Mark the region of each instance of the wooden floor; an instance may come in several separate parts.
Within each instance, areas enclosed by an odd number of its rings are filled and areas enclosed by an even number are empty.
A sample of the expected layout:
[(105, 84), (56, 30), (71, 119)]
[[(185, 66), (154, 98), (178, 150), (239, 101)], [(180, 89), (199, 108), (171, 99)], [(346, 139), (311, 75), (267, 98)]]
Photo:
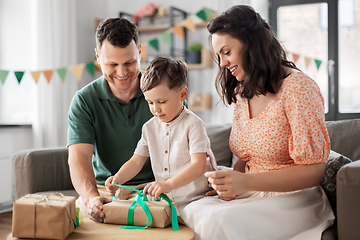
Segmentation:
[(7, 236), (11, 233), (12, 217), (12, 212), (5, 212), (0, 214), (0, 238), (1, 240), (6, 239)]

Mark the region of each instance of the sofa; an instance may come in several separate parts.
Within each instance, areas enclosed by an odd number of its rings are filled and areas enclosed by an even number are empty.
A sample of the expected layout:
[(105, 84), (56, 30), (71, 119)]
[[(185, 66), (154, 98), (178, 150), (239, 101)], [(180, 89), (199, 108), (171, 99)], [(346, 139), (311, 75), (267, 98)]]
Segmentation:
[[(330, 138), (332, 151), (327, 164), (324, 178), (322, 184), (336, 215), (336, 220), (333, 226), (323, 232), (322, 240), (349, 240), (360, 239), (360, 160), (360, 137), (360, 119), (352, 119), (354, 120), (330, 121), (326, 122)], [(46, 149), (24, 150), (17, 152), (13, 158), (14, 184), (14, 195), (15, 200), (27, 194), (41, 192), (53, 191), (77, 197), (76, 193), (71, 182), (67, 160), (68, 156), (68, 149), (64, 147), (62, 148)], [(226, 124), (222, 125), (207, 125), (207, 132), (211, 142), (212, 149), (217, 160), (219, 166), (231, 167), (236, 159), (232, 154), (229, 148), (228, 141), (231, 129), (231, 124)]]

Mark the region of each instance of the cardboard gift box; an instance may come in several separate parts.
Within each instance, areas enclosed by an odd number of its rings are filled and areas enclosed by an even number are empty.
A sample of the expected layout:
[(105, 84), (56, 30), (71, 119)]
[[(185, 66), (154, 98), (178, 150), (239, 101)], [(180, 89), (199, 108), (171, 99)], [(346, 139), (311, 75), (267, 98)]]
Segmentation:
[(61, 194), (57, 194), (30, 194), (15, 201), (13, 207), (12, 233), (13, 237), (20, 238), (54, 239), (64, 239), (75, 230), (76, 216), (75, 197), (65, 196)]
[[(103, 211), (105, 215), (104, 219), (104, 223), (109, 223), (113, 224), (126, 225), (128, 224), (128, 212), (129, 208), (133, 201), (131, 200), (119, 200), (103, 205)], [(171, 213), (169, 205), (167, 202), (155, 201), (145, 201), (151, 213), (152, 218), (149, 227), (164, 228), (171, 224)], [(142, 208), (137, 204), (134, 210), (133, 225), (136, 226), (148, 226), (148, 220), (146, 214)]]

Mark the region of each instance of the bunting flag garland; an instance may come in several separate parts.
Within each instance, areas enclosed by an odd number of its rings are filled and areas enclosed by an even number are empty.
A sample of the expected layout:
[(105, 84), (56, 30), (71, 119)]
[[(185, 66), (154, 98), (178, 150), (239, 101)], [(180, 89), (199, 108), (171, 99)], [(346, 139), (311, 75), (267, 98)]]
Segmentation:
[(172, 46), (171, 32), (170, 31), (166, 31), (164, 32), (160, 35), (160, 39), (164, 40), (169, 46)]
[[(88, 70), (90, 75), (94, 77), (97, 68), (100, 72), (101, 70), (100, 64), (99, 66), (96, 61), (92, 61), (90, 62), (84, 63), (73, 66), (57, 68), (58, 69), (51, 69), (35, 71), (29, 71), (36, 84), (37, 84), (40, 78), (41, 73), (43, 74), (47, 82), (50, 83), (51, 80), (53, 76), (53, 73), (56, 71), (60, 77), (62, 82), (64, 82), (67, 75), (68, 70), (71, 69), (71, 70), (74, 74), (78, 82), (79, 81), (80, 81), (82, 77), (83, 70), (85, 66)], [(19, 84), (20, 84), (24, 76), (24, 75), (27, 71), (23, 70), (25, 71), (12, 71), (14, 74)], [(9, 70), (4, 70), (0, 69), (0, 76), (1, 84), (4, 84), (8, 76)]]
[(295, 54), (293, 52), (293, 59), (295, 64), (298, 60), (300, 56), (301, 55)]
[[(305, 56), (303, 56), (304, 58), (306, 68), (308, 68), (310, 66), (311, 62), (315, 62), (317, 70), (319, 70), (320, 67), (323, 61), (321, 60), (316, 59)], [(288, 51), (286, 51), (286, 55), (288, 56), (292, 55), (292, 58), (295, 64), (298, 61), (301, 56), (301, 55), (296, 53), (292, 53)]]
[(51, 78), (53, 74), (53, 70), (47, 70), (43, 71), (43, 73), (48, 83), (50, 83)]
[(56, 70), (58, 74), (63, 82), (65, 81), (66, 74), (67, 72), (67, 68), (60, 68)]
[(82, 80), (81, 79), (84, 67), (84, 64), (79, 64), (74, 66), (73, 67), (72, 65), (71, 70), (74, 74), (77, 80), (78, 81)]
[[(178, 36), (185, 40), (185, 36), (184, 27), (188, 30), (192, 31), (196, 30), (195, 22), (203, 21), (206, 22), (214, 16), (215, 12), (210, 10), (206, 8), (203, 8), (194, 15), (186, 18), (181, 22), (173, 26), (167, 30), (163, 32), (157, 37), (152, 39), (146, 43), (141, 43), (141, 58), (146, 61), (147, 57), (147, 46), (149, 45), (159, 52), (159, 39), (163, 40), (167, 44), (170, 46), (173, 46), (173, 42), (171, 40), (171, 33)], [(90, 62), (78, 64), (73, 66), (63, 67), (55, 69), (42, 70), (36, 71), (29, 71), (36, 84), (38, 83), (41, 74), (42, 72), (48, 83), (50, 83), (53, 76), (53, 72), (56, 71), (62, 81), (64, 82), (67, 75), (67, 71), (70, 69), (75, 76), (77, 81), (81, 80), (84, 68), (86, 67), (91, 76), (94, 76), (97, 68), (101, 73), (101, 66), (95, 61)], [(0, 78), (1, 84), (4, 84), (7, 78), (10, 71), (6, 70), (0, 69)], [(20, 84), (26, 71), (13, 71), (16, 78), (19, 84)], [(316, 65), (319, 67), (321, 63)]]
[(3, 85), (8, 75), (9, 71), (4, 70), (0, 70), (0, 79), (2, 83)]
[(25, 72), (23, 71), (14, 71), (14, 74), (19, 84), (20, 84), (21, 81), (23, 77)]
[(315, 58), (316, 67), (317, 65), (317, 69), (318, 71), (322, 62), (321, 60), (316, 60)]
[(204, 21), (208, 21), (209, 18), (213, 16), (214, 12), (208, 9), (208, 8), (204, 8), (202, 9), (196, 13), (196, 17), (197, 16)]
[(312, 60), (312, 59), (308, 57), (304, 57), (305, 63), (306, 68), (308, 68)]
[(32, 76), (36, 83), (38, 83), (38, 80), (40, 76), (41, 72), (42, 71), (32, 71), (30, 72)]
[(147, 58), (147, 53), (145, 44), (141, 44), (141, 59), (146, 60)]
[(185, 39), (184, 27), (178, 24), (176, 25), (174, 25), (170, 30), (172, 33), (176, 35), (182, 37), (180, 38)]
[(86, 63), (85, 65), (87, 69), (88, 69), (90, 74), (92, 75), (90, 76), (94, 76), (95, 74), (95, 63), (93, 62), (88, 62), (90, 63)]
[(148, 42), (150, 46), (151, 46), (157, 50), (158, 51), (159, 51), (159, 47), (158, 38), (155, 38), (153, 39)]
[(195, 31), (196, 29), (195, 25), (193, 21), (193, 19), (190, 15), (190, 17), (188, 17), (182, 21), (183, 26), (189, 30), (191, 31)]

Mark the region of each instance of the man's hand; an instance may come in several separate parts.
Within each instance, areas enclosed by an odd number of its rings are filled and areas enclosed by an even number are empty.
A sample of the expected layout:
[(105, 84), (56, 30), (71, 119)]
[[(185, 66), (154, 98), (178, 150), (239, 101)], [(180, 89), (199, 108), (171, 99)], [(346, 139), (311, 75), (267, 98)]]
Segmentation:
[(91, 197), (88, 202), (87, 205), (88, 215), (91, 220), (102, 223), (104, 221), (103, 204), (110, 202), (111, 200), (104, 197), (97, 196), (95, 197)]
[(154, 198), (159, 198), (161, 193), (167, 193), (171, 191), (171, 187), (170, 187), (169, 183), (165, 182), (152, 182), (148, 184), (147, 184), (143, 190), (144, 194), (149, 193), (150, 195), (156, 197)]

